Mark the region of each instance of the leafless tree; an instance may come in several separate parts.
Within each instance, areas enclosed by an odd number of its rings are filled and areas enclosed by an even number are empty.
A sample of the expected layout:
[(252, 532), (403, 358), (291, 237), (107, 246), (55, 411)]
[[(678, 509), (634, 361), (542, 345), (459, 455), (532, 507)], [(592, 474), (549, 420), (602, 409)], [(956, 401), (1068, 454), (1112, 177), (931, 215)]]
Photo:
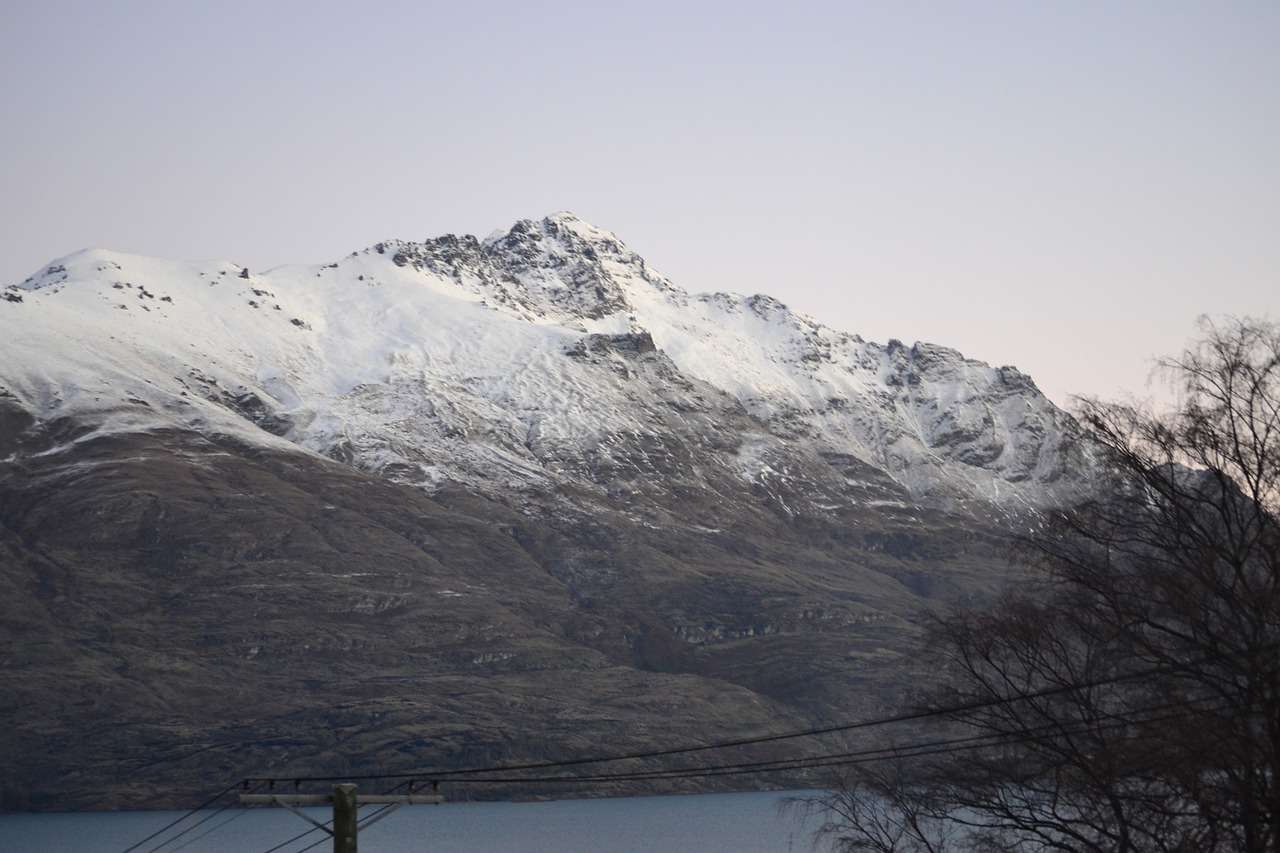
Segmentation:
[(1143, 404), (1079, 401), (1080, 438), (1110, 471), (1092, 500), (1046, 519), (1019, 551), (1038, 578), (981, 610), (957, 609), (937, 618), (934, 647), (948, 669), (948, 687), (931, 698), (952, 750), (900, 761), (894, 769), (858, 767), (826, 797), (826, 838), (842, 851), (1042, 850), (1047, 851), (1277, 851), (1280, 845), (1280, 325), (1248, 319), (1201, 323), (1202, 337), (1180, 357), (1160, 363), (1179, 393), (1172, 409), (1159, 415)]

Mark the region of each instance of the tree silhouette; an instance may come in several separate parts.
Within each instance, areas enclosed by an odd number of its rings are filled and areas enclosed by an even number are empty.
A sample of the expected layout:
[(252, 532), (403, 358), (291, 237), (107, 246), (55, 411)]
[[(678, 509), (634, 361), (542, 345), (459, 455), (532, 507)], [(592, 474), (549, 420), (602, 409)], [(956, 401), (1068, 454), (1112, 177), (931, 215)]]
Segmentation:
[(931, 696), (951, 743), (973, 746), (933, 757), (853, 770), (824, 797), (824, 835), (843, 851), (1045, 850), (1052, 851), (1276, 851), (1280, 845), (1280, 327), (1266, 320), (1201, 320), (1201, 338), (1180, 357), (1159, 363), (1179, 394), (1170, 410), (1156, 415), (1146, 404), (1078, 401), (1079, 440), (1102, 460), (1110, 475), (1090, 501), (1047, 517), (1021, 544), (1020, 555), (1037, 571), (1033, 580), (979, 610), (957, 608), (935, 620), (933, 647), (945, 663), (946, 687)]

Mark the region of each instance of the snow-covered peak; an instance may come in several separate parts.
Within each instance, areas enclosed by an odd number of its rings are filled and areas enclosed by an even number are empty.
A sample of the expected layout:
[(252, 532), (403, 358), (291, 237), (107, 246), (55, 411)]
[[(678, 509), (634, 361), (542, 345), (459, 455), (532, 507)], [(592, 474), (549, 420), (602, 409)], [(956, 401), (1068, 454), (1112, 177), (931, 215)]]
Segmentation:
[(569, 213), (559, 213), (539, 221), (521, 220), (504, 232), (497, 232), (481, 242), (472, 237), (451, 235), (418, 243), (396, 241), (380, 244), (397, 264), (451, 279), (500, 308), (524, 319), (579, 324), (631, 312), (634, 297), (646, 298), (650, 291), (673, 293), (682, 292), (648, 267), (643, 258), (626, 247), (616, 236)]
[(509, 231), (497, 231), (484, 241), (485, 246), (500, 241), (514, 233), (538, 233), (554, 238), (566, 238), (579, 245), (592, 244), (611, 244), (621, 248), (621, 241), (611, 232), (593, 225), (569, 211), (561, 211), (537, 221), (527, 219), (518, 221)]
[(241, 432), (248, 440), (283, 440), (423, 485), (455, 479), (486, 490), (536, 480), (662, 470), (655, 448), (703, 478), (718, 470), (752, 481), (787, 468), (776, 460), (791, 453), (802, 481), (840, 483), (860, 478), (822, 465), (872, 466), (913, 494), (943, 502), (1044, 503), (1072, 478), (1070, 452), (1062, 438), (1065, 417), (1014, 368), (994, 368), (937, 345), (876, 344), (829, 328), (767, 296), (691, 295), (660, 276), (614, 235), (565, 212), (537, 221), (525, 220), (485, 240), (454, 234), (421, 242), (387, 241), (328, 265), (293, 265), (258, 273), (232, 263), (169, 261), (98, 250), (70, 254), (0, 296), (0, 387), (41, 420), (96, 417), (128, 430), (158, 426)]

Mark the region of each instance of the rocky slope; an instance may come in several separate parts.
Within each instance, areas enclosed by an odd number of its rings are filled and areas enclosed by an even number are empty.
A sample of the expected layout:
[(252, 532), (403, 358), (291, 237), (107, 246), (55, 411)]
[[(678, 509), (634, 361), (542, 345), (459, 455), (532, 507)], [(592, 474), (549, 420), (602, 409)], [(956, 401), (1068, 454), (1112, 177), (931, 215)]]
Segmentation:
[(983, 594), (1008, 571), (1002, 546), (1011, 522), (1088, 489), (1094, 463), (1064, 440), (1065, 419), (1020, 372), (978, 364), (938, 345), (871, 344), (796, 314), (768, 296), (690, 295), (664, 279), (614, 237), (566, 213), (489, 237), (384, 243), (329, 265), (254, 272), (226, 263), (171, 262), (93, 250), (70, 256), (4, 293), (0, 305), (0, 558), (4, 636), (0, 653), (7, 807), (125, 806), (188, 798), (249, 773), (385, 772), (711, 741), (793, 729), (869, 714), (912, 683), (916, 614), (939, 601)]

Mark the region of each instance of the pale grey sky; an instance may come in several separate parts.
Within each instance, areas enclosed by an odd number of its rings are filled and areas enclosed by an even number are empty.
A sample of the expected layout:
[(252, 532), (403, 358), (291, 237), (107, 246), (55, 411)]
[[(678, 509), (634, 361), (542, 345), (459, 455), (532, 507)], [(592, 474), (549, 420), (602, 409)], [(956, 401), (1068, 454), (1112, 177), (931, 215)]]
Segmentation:
[(90, 246), (168, 257), (230, 260), (260, 269), (293, 262), (325, 263), (386, 238), (423, 239), (450, 232), (485, 234), (566, 209), (614, 233), (686, 291), (765, 292), (833, 327), (876, 340), (931, 341), (997, 365), (1016, 364), (1060, 403), (1071, 393), (1143, 392), (1151, 355), (1176, 353), (1202, 312), (1280, 316), (1280, 2), (1254, 2), (695, 2), (166, 2), (4, 1), (0, 16), (0, 285), (14, 284), (59, 256)]

